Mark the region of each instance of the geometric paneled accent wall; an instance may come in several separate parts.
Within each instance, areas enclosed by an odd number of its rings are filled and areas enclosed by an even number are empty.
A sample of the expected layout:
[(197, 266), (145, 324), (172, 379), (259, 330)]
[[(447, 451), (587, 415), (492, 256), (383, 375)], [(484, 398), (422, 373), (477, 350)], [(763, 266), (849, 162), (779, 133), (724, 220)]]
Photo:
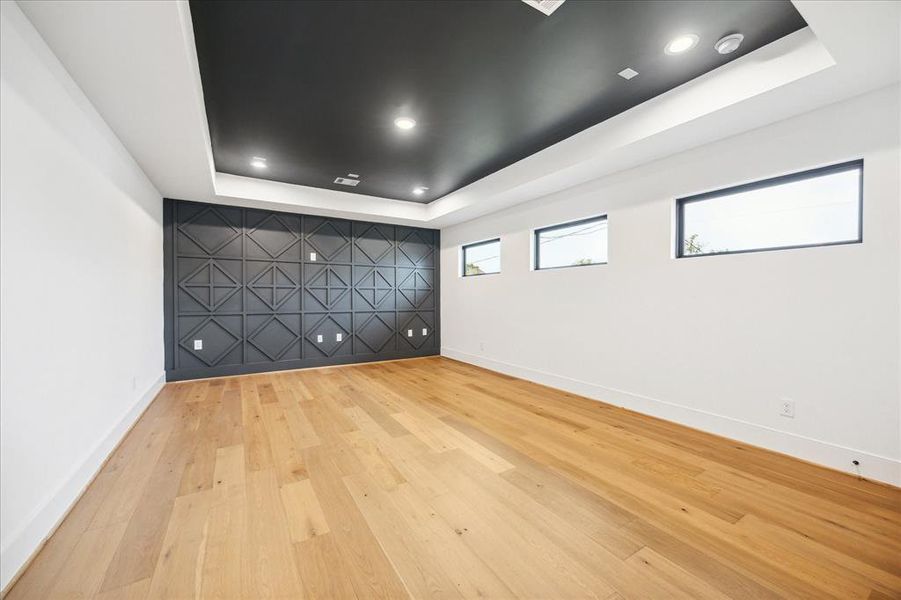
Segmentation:
[(173, 200), (165, 200), (165, 328), (167, 380), (173, 380), (430, 355), (439, 353), (438, 230), (417, 228)]

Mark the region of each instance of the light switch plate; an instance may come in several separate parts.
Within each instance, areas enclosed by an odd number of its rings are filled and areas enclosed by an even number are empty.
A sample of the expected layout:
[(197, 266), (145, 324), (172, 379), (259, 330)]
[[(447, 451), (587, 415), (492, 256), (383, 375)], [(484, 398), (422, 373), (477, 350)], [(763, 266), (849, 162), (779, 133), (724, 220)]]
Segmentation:
[(336, 333), (336, 340), (337, 342), (341, 342), (343, 338), (343, 334), (341, 333)]
[(309, 260), (315, 262), (317, 259), (317, 254), (314, 252), (310, 252), (310, 256)]
[(194, 350), (202, 350), (203, 348), (203, 344), (202, 340), (198, 339), (193, 341), (193, 346)]
[(322, 343), (323, 341), (323, 335), (317, 335), (317, 343)]

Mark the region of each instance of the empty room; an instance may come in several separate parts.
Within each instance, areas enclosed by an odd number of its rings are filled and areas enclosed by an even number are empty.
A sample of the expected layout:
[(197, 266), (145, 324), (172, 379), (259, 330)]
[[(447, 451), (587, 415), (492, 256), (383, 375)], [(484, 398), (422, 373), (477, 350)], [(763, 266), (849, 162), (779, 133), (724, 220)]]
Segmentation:
[(374, 599), (901, 599), (901, 0), (1, 0), (0, 10), (0, 600)]

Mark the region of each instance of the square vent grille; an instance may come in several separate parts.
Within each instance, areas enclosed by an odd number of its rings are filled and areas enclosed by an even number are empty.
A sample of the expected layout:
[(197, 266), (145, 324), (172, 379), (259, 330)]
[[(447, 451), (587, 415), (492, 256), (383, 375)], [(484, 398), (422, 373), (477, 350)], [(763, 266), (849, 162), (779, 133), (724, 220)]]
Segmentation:
[(562, 5), (565, 0), (521, 0), (524, 2), (548, 16), (549, 16)]

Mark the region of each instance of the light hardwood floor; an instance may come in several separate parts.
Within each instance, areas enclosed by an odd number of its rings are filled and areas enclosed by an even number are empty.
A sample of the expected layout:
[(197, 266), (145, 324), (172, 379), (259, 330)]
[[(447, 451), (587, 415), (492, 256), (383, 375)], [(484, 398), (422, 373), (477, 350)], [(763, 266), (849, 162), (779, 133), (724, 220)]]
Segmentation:
[(404, 598), (869, 598), (901, 598), (901, 492), (731, 441), (446, 359), (429, 359), (168, 384), (8, 595), (8, 600), (56, 598)]

